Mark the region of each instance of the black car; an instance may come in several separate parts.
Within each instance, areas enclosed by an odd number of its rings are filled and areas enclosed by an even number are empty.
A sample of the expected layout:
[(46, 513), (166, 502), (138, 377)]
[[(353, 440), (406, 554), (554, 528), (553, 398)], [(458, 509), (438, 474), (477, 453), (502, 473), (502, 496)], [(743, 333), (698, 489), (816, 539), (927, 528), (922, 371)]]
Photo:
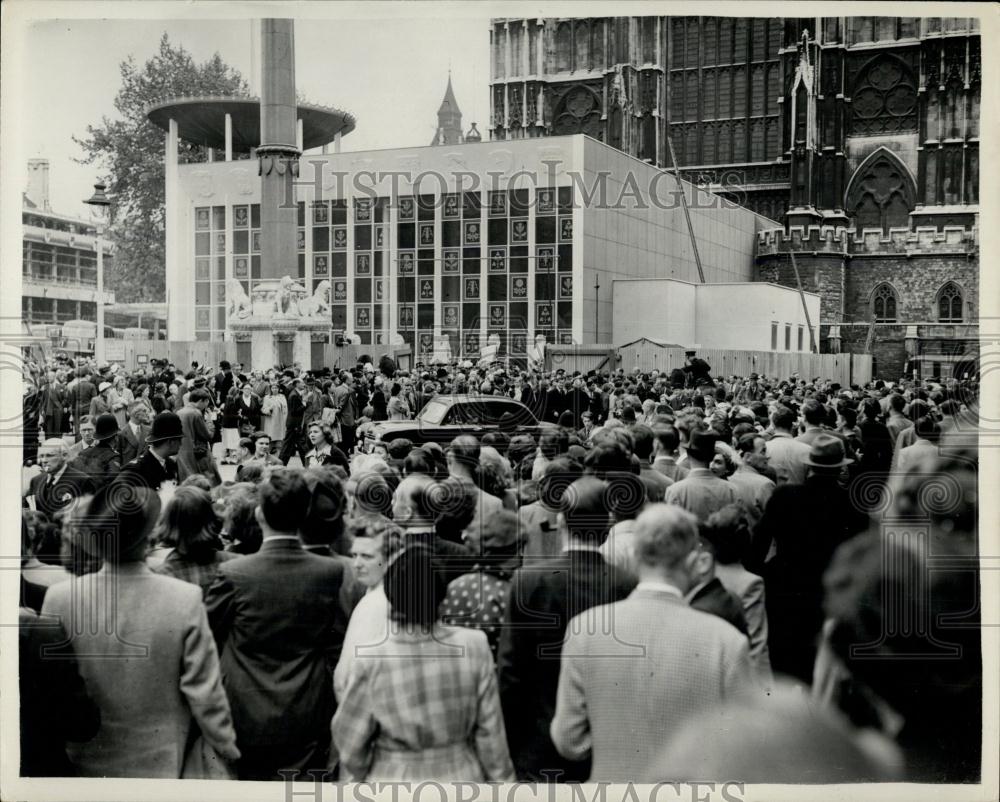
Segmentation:
[(516, 434), (529, 434), (536, 438), (545, 431), (558, 431), (558, 425), (538, 421), (526, 406), (511, 398), (500, 396), (476, 395), (453, 395), (449, 396), (436, 396), (427, 402), (415, 419), (402, 421), (380, 421), (366, 434), (362, 449), (370, 453), (376, 442), (387, 443), (398, 438), (407, 438), (417, 445), (428, 442), (438, 442), (444, 446), (460, 435), (473, 435), (478, 441), (485, 433), (502, 430), (512, 436)]

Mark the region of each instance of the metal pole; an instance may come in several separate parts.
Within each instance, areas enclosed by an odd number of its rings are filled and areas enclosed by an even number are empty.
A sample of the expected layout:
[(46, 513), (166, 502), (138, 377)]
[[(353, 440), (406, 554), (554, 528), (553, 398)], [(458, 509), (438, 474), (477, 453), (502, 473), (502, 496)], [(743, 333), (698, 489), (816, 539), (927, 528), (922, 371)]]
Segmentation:
[(595, 288), (595, 327), (594, 336), (595, 342), (599, 342), (599, 328), (598, 324), (599, 320), (599, 291), (600, 287), (599, 280), (595, 280), (594, 290)]
[(104, 287), (103, 264), (103, 225), (97, 224), (96, 232), (97, 259), (96, 263), (97, 275), (97, 303), (96, 307), (97, 317), (97, 336), (95, 342), (95, 358), (99, 365), (105, 360), (104, 324), (105, 316), (104, 311)]
[(817, 353), (815, 340), (815, 336), (811, 322), (809, 313), (797, 265), (793, 251), (789, 251), (790, 260), (795, 275), (797, 286), (810, 336), (810, 353)]
[(666, 134), (666, 139), (671, 162), (671, 166), (675, 176), (680, 194), (681, 202), (686, 220), (700, 282), (705, 284), (705, 278), (687, 202), (682, 180), (678, 171), (671, 138)]

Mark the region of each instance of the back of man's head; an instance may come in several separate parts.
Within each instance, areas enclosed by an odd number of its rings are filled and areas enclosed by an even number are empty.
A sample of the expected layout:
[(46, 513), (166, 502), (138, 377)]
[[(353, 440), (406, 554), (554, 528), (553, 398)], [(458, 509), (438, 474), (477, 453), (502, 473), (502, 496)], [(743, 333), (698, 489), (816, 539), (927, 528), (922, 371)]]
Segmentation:
[(892, 393), (889, 403), (891, 408), (899, 413), (905, 406), (905, 399), (901, 393)]
[(583, 476), (571, 484), (562, 495), (560, 508), (567, 531), (571, 539), (593, 546), (603, 544), (611, 525), (611, 520), (608, 507), (607, 484), (593, 476)]
[(632, 428), (633, 447), (632, 450), (634, 455), (638, 457), (644, 466), (648, 462), (653, 450), (653, 430), (647, 426), (642, 424), (638, 424)]
[(781, 430), (790, 431), (795, 424), (796, 416), (792, 410), (784, 406), (780, 406), (771, 414), (771, 420), (774, 427)]
[(653, 430), (653, 434), (661, 452), (668, 456), (675, 453), (679, 444), (679, 436), (676, 428), (669, 425), (658, 425)]
[(474, 470), (479, 461), (480, 453), (480, 444), (476, 439), (470, 435), (462, 435), (453, 439), (448, 448), (447, 453), (455, 464), (463, 467), (470, 471)]
[(811, 426), (821, 426), (826, 420), (826, 410), (816, 398), (807, 400), (803, 405), (802, 412), (807, 424)]
[(682, 567), (686, 558), (692, 551), (698, 539), (698, 525), (696, 517), (680, 507), (666, 504), (656, 504), (648, 506), (637, 518), (634, 527), (634, 544), (635, 554), (639, 564), (663, 570), (671, 571)]
[(272, 470), (267, 480), (259, 485), (259, 505), (264, 522), (273, 530), (281, 532), (298, 532), (302, 527), (309, 508), (310, 492), (300, 469), (279, 468)]

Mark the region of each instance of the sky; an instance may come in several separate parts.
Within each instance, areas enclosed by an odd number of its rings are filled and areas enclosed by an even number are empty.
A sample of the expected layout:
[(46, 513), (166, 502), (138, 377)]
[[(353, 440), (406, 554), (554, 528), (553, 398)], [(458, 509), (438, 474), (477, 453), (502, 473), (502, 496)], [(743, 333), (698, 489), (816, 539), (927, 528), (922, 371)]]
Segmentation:
[[(429, 145), (436, 130), (436, 113), (445, 92), (450, 67), (454, 91), (463, 115), (464, 130), (475, 120), (483, 132), (488, 128), (489, 98), (489, 6), (482, 6), (482, 15), (447, 19), (394, 17), (379, 19), (297, 19), (295, 30), (297, 93), (307, 101), (351, 111), (358, 121), (355, 131), (343, 138), (343, 151)], [(116, 117), (113, 101), (120, 86), (119, 64), (131, 55), (140, 66), (155, 53), (164, 31), (174, 45), (183, 45), (200, 64), (216, 52), (250, 81), (252, 64), (261, 62), (251, 57), (251, 19), (171, 19), (107, 20), (53, 19), (31, 23), (24, 41), (32, 65), (15, 80), (23, 81), (22, 104), (18, 117), (27, 158), (47, 158), (50, 162), (50, 198), (53, 211), (86, 218), (88, 211), (81, 199), (89, 197), (101, 168), (74, 162), (84, 154), (71, 138), (84, 136), (88, 125), (99, 124), (103, 116)], [(19, 173), (26, 183), (26, 163)]]

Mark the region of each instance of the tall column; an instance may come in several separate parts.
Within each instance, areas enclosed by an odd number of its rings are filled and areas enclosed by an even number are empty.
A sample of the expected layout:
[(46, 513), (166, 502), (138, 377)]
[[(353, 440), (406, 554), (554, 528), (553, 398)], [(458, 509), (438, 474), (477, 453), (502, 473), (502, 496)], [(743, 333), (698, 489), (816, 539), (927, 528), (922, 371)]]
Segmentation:
[(290, 19), (262, 19), (261, 24), (262, 72), (261, 89), (261, 143), (257, 150), (261, 180), (261, 278), (278, 279), (284, 276), (297, 276), (297, 211), (294, 192), (294, 178), (298, 176), (297, 115), (295, 88), (294, 21)]
[(231, 114), (226, 113), (225, 118), (225, 161), (232, 161), (232, 119)]

